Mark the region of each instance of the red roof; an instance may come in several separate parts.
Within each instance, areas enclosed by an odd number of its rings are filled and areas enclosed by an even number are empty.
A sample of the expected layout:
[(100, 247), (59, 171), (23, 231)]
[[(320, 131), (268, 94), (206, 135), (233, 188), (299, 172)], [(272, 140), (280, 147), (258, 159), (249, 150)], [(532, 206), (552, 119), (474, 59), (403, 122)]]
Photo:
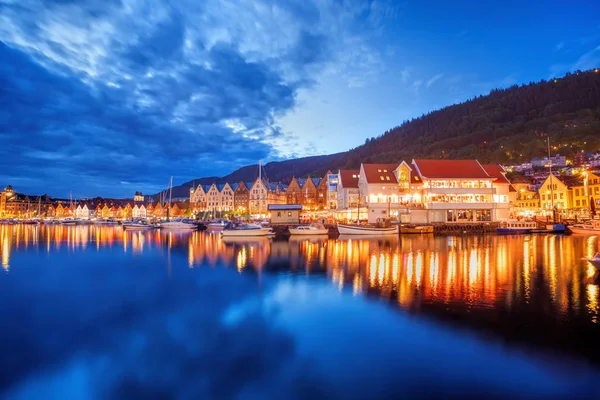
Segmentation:
[(424, 178), (434, 179), (453, 178), (474, 179), (491, 178), (490, 176), (477, 160), (413, 160), (413, 163), (420, 175)]
[(360, 171), (358, 170), (340, 170), (340, 177), (341, 183), (343, 188), (358, 188), (358, 183)]
[(504, 174), (506, 172), (503, 167), (499, 164), (485, 164), (483, 166), (485, 170), (488, 174), (496, 179), (495, 183), (499, 183), (510, 184), (510, 183)]
[(396, 164), (363, 164), (362, 167), (364, 171), (367, 183), (398, 183), (394, 172), (398, 165)]

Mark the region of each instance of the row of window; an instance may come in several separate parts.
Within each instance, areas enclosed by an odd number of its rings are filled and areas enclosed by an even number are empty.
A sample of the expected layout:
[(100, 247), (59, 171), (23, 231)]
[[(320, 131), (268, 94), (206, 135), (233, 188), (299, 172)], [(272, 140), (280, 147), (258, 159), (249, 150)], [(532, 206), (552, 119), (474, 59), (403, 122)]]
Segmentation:
[[(600, 195), (600, 186), (599, 188), (598, 186), (593, 188), (591, 187), (588, 188), (588, 195), (594, 194), (595, 195)], [(585, 196), (586, 194), (585, 190), (583, 187), (582, 189), (576, 188), (575, 191), (575, 196)]]

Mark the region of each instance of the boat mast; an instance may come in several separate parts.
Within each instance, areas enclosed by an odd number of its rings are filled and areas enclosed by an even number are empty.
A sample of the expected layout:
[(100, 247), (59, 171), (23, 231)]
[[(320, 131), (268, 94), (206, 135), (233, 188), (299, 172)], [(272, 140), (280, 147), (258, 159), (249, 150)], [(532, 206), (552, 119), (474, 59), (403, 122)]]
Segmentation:
[(550, 193), (551, 199), (551, 205), (552, 209), (553, 223), (555, 223), (556, 216), (555, 215), (554, 201), (553, 182), (552, 167), (552, 163), (550, 155), (550, 145), (549, 136), (547, 136), (548, 161), (549, 161), (550, 184), (551, 194)]
[(172, 198), (172, 176), (170, 177), (169, 188), (169, 202), (167, 206), (167, 221), (171, 220), (170, 219), (170, 210)]

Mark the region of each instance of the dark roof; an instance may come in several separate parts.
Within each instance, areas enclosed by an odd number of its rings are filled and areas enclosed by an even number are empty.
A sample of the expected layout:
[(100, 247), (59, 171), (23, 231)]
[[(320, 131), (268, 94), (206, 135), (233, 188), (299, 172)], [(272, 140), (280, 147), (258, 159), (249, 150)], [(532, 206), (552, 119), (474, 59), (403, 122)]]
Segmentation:
[(340, 181), (342, 185), (343, 188), (358, 188), (358, 184), (360, 171), (358, 170), (340, 170), (339, 173), (340, 177)]
[(268, 210), (302, 210), (302, 205), (300, 204), (269, 204), (267, 207)]
[(365, 178), (368, 183), (397, 183), (396, 177), (394, 173), (395, 169), (399, 166), (396, 164), (363, 164), (362, 168), (365, 174)]
[(473, 159), (474, 160), (413, 160), (413, 165), (415, 165), (419, 173), (422, 178), (453, 178), (476, 179), (491, 178), (490, 176), (478, 161)]

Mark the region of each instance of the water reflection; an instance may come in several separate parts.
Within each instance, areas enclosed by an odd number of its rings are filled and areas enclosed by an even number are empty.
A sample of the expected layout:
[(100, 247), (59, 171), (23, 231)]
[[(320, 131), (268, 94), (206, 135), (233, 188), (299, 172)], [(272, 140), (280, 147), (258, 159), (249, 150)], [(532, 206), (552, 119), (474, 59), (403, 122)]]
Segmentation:
[[(151, 231), (125, 232), (119, 227), (73, 226), (17, 226), (0, 226), (0, 256), (3, 270), (10, 273), (12, 257), (22, 251), (69, 252), (96, 251), (121, 248), (124, 253), (139, 256), (152, 249), (157, 249), (169, 256), (174, 252), (186, 254), (188, 268), (215, 267), (219, 266), (235, 268), (241, 273), (285, 272), (323, 275), (340, 290), (348, 290), (357, 295), (376, 296), (392, 300), (402, 309), (503, 334), (507, 337), (540, 336), (552, 345), (570, 346), (569, 340), (577, 340), (580, 347), (593, 340), (590, 333), (598, 334), (600, 292), (594, 267), (580, 259), (600, 251), (600, 237), (528, 236), (475, 236), (453, 237), (418, 236), (414, 237), (313, 239), (305, 238), (280, 241), (263, 238), (222, 240), (218, 234), (197, 232), (189, 233)], [(586, 349), (587, 356), (600, 362), (600, 352)], [(514, 333), (524, 326), (528, 327), (520, 333)]]

